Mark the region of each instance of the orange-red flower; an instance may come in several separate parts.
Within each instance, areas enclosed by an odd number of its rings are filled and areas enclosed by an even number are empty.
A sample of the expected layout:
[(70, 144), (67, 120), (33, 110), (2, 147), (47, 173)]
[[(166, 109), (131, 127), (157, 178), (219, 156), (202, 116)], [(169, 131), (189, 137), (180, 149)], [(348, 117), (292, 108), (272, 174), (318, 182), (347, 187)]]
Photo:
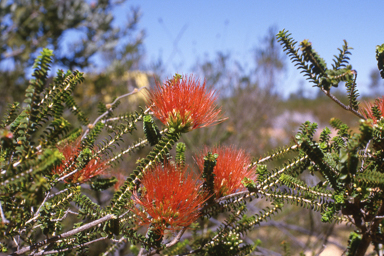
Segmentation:
[(221, 121), (219, 116), (222, 110), (216, 106), (215, 101), (217, 97), (213, 90), (207, 90), (205, 86), (205, 81), (201, 85), (200, 81), (191, 76), (176, 76), (162, 85), (157, 83), (155, 88), (149, 92), (148, 99), (148, 106), (157, 118), (164, 124), (171, 128), (173, 128), (178, 132), (187, 132), (194, 129), (208, 126), (219, 123)]
[(372, 119), (374, 124), (375, 124), (378, 122), (377, 118), (373, 115), (372, 108), (373, 106), (377, 106), (380, 111), (381, 111), (382, 115), (382, 118), (384, 115), (384, 96), (381, 98), (376, 99), (374, 103), (370, 102), (365, 102), (365, 108), (364, 106), (361, 112), (363, 116), (367, 118)]
[(186, 175), (186, 168), (179, 170), (173, 165), (165, 164), (164, 168), (159, 164), (150, 171), (146, 172), (141, 180), (141, 194), (136, 191), (134, 192), (133, 200), (139, 205), (141, 209), (133, 207), (132, 211), (138, 216), (138, 225), (150, 225), (153, 230), (162, 236), (165, 230), (169, 230), (174, 231), (188, 226), (199, 218), (199, 210), (207, 199), (200, 191), (201, 182), (193, 178), (191, 174)]
[(221, 147), (215, 147), (211, 148), (205, 147), (199, 155), (194, 158), (199, 167), (201, 171), (203, 171), (204, 165), (204, 155), (205, 157), (209, 151), (214, 154), (218, 154), (217, 162), (214, 168), (214, 190), (216, 198), (218, 198), (237, 192), (241, 191), (246, 189), (242, 182), (245, 177), (254, 180), (256, 179), (256, 166), (248, 167), (251, 162), (250, 155), (246, 154), (244, 150), (239, 150), (233, 147)]
[[(107, 169), (106, 162), (97, 157), (98, 158), (91, 159), (83, 169), (78, 171), (66, 179), (65, 178), (65, 182), (72, 183), (78, 183), (78, 182), (82, 183), (87, 181), (91, 178), (100, 174)], [(79, 156), (81, 144), (81, 140), (77, 140), (70, 143), (67, 143), (61, 146), (58, 146), (58, 150), (64, 155), (65, 160), (63, 160), (61, 165), (58, 166), (54, 169), (53, 174), (63, 175), (66, 168)], [(71, 169), (72, 171), (75, 169)]]

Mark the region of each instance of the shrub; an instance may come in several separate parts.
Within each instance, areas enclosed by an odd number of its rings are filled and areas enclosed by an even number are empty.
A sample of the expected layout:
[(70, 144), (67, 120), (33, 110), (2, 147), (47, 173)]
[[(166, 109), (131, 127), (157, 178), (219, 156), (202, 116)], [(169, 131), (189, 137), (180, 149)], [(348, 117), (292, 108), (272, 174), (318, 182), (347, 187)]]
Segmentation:
[[(201, 170), (201, 177), (186, 173), (189, 169), (185, 162), (186, 146), (179, 142), (181, 134), (223, 121), (221, 110), (217, 105), (215, 92), (206, 89), (205, 84), (190, 76), (176, 75), (147, 93), (147, 109), (115, 116), (113, 112), (122, 98), (135, 94), (138, 90), (119, 97), (111, 103), (99, 106), (102, 114), (91, 123), (75, 102), (71, 94), (76, 86), (83, 81), (83, 73), (59, 70), (50, 85), (46, 86), (49, 67), (53, 57), (52, 51), (44, 49), (35, 62), (33, 76), (25, 93), (25, 102), (11, 104), (0, 127), (1, 145), (0, 207), (1, 219), (1, 249), (16, 255), (28, 253), (33, 255), (87, 253), (88, 247), (97, 243), (106, 243), (101, 252), (104, 256), (126, 244), (131, 245), (130, 250), (144, 256), (162, 252), (166, 254), (223, 255), (245, 255), (256, 249), (257, 244), (246, 244), (240, 237), (282, 209), (285, 204), (297, 205), (320, 213), (322, 222), (335, 222), (354, 226), (356, 230), (350, 235), (347, 255), (364, 255), (371, 243), (379, 255), (384, 237), (381, 230), (384, 213), (383, 195), (384, 183), (383, 162), (384, 156), (382, 99), (360, 111), (356, 81), (357, 73), (348, 62), (349, 48), (345, 41), (330, 69), (306, 39), (298, 45), (284, 29), (277, 36), (285, 51), (304, 76), (338, 105), (359, 118), (359, 132), (355, 133), (335, 117), (329, 122), (338, 134), (332, 137), (329, 127), (322, 130), (319, 140), (314, 139), (317, 123), (304, 122), (292, 144), (252, 161), (244, 151), (233, 148), (207, 148), (195, 158)], [(104, 202), (96, 202), (86, 191), (88, 184), (93, 190), (107, 192), (117, 182), (116, 178), (100, 178), (106, 168), (115, 168), (117, 162), (145, 145), (152, 149), (146, 157), (137, 161), (137, 167), (114, 194)], [(227, 214), (218, 229), (208, 234), (199, 233), (196, 219), (215, 217), (222, 212)], [(115, 148), (124, 137), (133, 133), (141, 121), (146, 137), (119, 152)], [(248, 199), (264, 197), (272, 203), (260, 212), (246, 216)], [(330, 92), (344, 82), (350, 101), (345, 105)], [(305, 172), (319, 175), (322, 180), (312, 187), (299, 178)], [(64, 109), (69, 109), (83, 126), (74, 128), (64, 117)], [(265, 164), (287, 154), (291, 153), (281, 168), (271, 169)], [(376, 53), (379, 69), (383, 78), (384, 46), (378, 46)], [(189, 227), (193, 232), (193, 241), (181, 239)], [(157, 126), (152, 114), (164, 124), (163, 130)], [(176, 144), (176, 155), (173, 161), (170, 151)], [(110, 135), (106, 138), (99, 138), (105, 129)], [(147, 233), (142, 233), (141, 226), (145, 226)]]

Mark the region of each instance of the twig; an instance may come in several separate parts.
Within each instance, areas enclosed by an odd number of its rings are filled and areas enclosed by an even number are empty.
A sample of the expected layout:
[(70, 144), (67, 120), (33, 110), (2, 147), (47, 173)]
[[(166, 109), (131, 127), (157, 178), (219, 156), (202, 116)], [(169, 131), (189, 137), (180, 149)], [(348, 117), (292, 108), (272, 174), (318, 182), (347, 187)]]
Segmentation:
[(11, 223), (5, 218), (5, 217), (2, 207), (1, 200), (0, 202), (0, 212), (2, 220), (2, 223), (7, 224)]
[[(296, 165), (300, 163), (309, 157), (307, 155), (295, 161), (284, 167), (270, 176), (265, 180), (259, 184), (257, 185), (257, 189), (262, 189), (264, 190), (273, 185), (279, 182), (279, 179), (275, 180), (277, 181), (272, 182), (269, 184), (265, 185), (268, 181), (280, 174), (292, 167)], [(263, 186), (265, 187), (262, 187)]]
[(344, 104), (339, 100), (332, 94), (331, 94), (329, 90), (328, 91), (321, 87), (321, 90), (330, 98), (340, 106), (346, 110), (351, 112), (360, 118), (366, 120), (366, 118), (360, 113), (349, 106), (347, 106)]
[(49, 251), (42, 251), (38, 253), (32, 254), (36, 256), (42, 255), (53, 254), (54, 254), (70, 250), (85, 246), (89, 245), (90, 244), (104, 240), (108, 238), (109, 237), (101, 237), (94, 240), (81, 244), (68, 248), (61, 249)]
[(49, 190), (46, 196), (36, 212), (34, 216), (37, 217), (41, 209), (47, 200), (48, 199), (49, 199), (50, 192)]
[[(255, 162), (250, 164), (248, 167), (248, 168), (253, 166), (254, 164), (258, 164), (269, 160), (276, 156), (278, 154), (274, 154), (270, 155)], [(293, 150), (297, 148), (299, 146), (296, 144), (287, 149), (287, 151), (289, 150)]]
[[(133, 150), (149, 142), (147, 141), (149, 140), (145, 139), (141, 141), (132, 146), (129, 147), (125, 150), (113, 157), (114, 158), (109, 159), (106, 165), (110, 165), (110, 164), (118, 159), (123, 155), (129, 153)], [(163, 129), (165, 130), (160, 131), (160, 134), (163, 134), (167, 132), (168, 130), (168, 128)]]
[(73, 211), (72, 212), (69, 208), (64, 214), (62, 218), (57, 219), (53, 219), (50, 221), (58, 222), (56, 221), (61, 221), (65, 219), (68, 213), (76, 215), (80, 214), (78, 213)]
[[(49, 191), (47, 195), (44, 199), (42, 203), (35, 214), (33, 218), (29, 219), (26, 223), (27, 224), (33, 221), (34, 220), (35, 220), (39, 217), (38, 214), (40, 211), (46, 200), (51, 198), (68, 190), (68, 188), (51, 195)], [(70, 213), (78, 215), (77, 214), (79, 213), (73, 212), (69, 210), (66, 212), (65, 217), (68, 212), (69, 211), (70, 211)]]
[(85, 230), (89, 229), (102, 223), (109, 220), (114, 219), (117, 217), (111, 214), (109, 214), (99, 219), (84, 225), (80, 227), (64, 233), (34, 244), (30, 246), (25, 247), (11, 254), (12, 255), (21, 255), (32, 250), (37, 249), (48, 244), (54, 243), (60, 239), (64, 238), (69, 237)]
[[(124, 116), (118, 116), (120, 117), (115, 117), (100, 121), (103, 123), (105, 123), (115, 121), (120, 120), (124, 118)], [(144, 112), (144, 114), (147, 114), (150, 110), (150, 108), (147, 108)]]
[[(145, 250), (144, 246), (143, 248), (142, 246), (139, 252), (138, 256), (143, 256), (143, 254)], [(149, 236), (150, 228), (148, 228), (145, 236), (147, 239)]]
[(255, 192), (250, 192), (247, 190), (245, 191), (238, 192), (225, 196), (224, 196), (215, 200), (218, 203), (222, 201), (224, 201), (233, 197), (235, 197), (239, 196), (244, 195), (244, 197), (240, 199), (239, 200), (239, 201), (243, 199), (247, 198), (256, 194)]
[(62, 193), (67, 191), (68, 189), (69, 191), (69, 188), (65, 188), (67, 189), (64, 189), (60, 191), (57, 192), (57, 193), (49, 195), (48, 199), (50, 199)]
[(364, 158), (362, 160), (361, 167), (361, 171), (365, 170), (363, 169), (364, 167), (365, 158), (367, 157), (367, 153), (371, 140), (369, 140), (364, 150)]
[[(188, 227), (184, 227), (183, 229), (179, 231), (179, 232), (173, 240), (165, 245), (166, 249), (167, 248), (171, 247), (179, 242), (183, 234), (184, 234)], [(146, 254), (144, 254), (144, 256), (148, 256), (153, 255), (157, 252), (157, 250), (153, 250), (151, 251)]]
[[(107, 164), (109, 164), (117, 159), (123, 155), (128, 153), (132, 150), (142, 145), (147, 143), (148, 142), (146, 139), (130, 147), (114, 157), (107, 162)], [(58, 179), (57, 182), (61, 181), (67, 178), (68, 177), (73, 175), (79, 171), (80, 170), (76, 169), (75, 170)], [(164, 129), (165, 130), (160, 131), (160, 134), (162, 134), (168, 131), (168, 128)], [(145, 113), (150, 110), (148, 109), (143, 113)], [(100, 151), (96, 153), (100, 153)]]
[(58, 179), (57, 182), (61, 181), (74, 174), (80, 170), (76, 169), (70, 173), (67, 174)]
[[(17, 248), (19, 248), (19, 243), (17, 242), (15, 237), (13, 237), (13, 240)], [(20, 239), (20, 236), (18, 236), (18, 239)]]
[[(108, 105), (112, 106), (105, 112), (96, 119), (91, 126), (92, 127), (101, 119), (113, 110), (110, 108), (120, 99), (137, 93), (147, 87), (142, 87), (138, 89), (136, 88), (131, 92), (120, 96), (116, 98), (113, 102)], [(81, 138), (81, 140), (83, 140), (89, 132), (90, 128), (88, 127)]]
[(120, 243), (128, 241), (127, 240), (127, 238), (123, 236), (124, 237), (122, 237), (118, 240), (111, 238), (110, 239), (114, 244), (113, 246), (109, 247), (109, 249), (104, 252), (102, 252), (104, 253), (99, 255), (101, 256), (106, 256), (110, 255), (111, 252), (115, 250), (115, 247), (117, 250), (117, 245), (118, 247)]

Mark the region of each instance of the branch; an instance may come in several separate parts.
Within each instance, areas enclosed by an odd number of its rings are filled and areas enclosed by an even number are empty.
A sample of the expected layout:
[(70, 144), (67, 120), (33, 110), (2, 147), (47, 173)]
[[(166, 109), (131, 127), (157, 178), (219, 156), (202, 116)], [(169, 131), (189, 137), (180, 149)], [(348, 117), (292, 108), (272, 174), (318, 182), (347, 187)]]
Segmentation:
[[(293, 162), (288, 165), (283, 167), (283, 168), (271, 175), (266, 179), (257, 185), (257, 189), (262, 189), (264, 190), (278, 183), (280, 180), (278, 179), (273, 182), (269, 183), (270, 184), (265, 185), (267, 182), (273, 178), (274, 178), (285, 171), (308, 158), (308, 156), (306, 155), (301, 158)], [(265, 186), (262, 188), (263, 184)]]
[(76, 169), (75, 170), (63, 176), (57, 180), (57, 182), (61, 181), (74, 174), (80, 170)]
[[(171, 247), (179, 242), (183, 234), (184, 234), (188, 227), (185, 227), (181, 230), (180, 230), (176, 237), (170, 242), (164, 246), (167, 248)], [(157, 254), (157, 250), (153, 250), (149, 252), (148, 253), (143, 255), (144, 256), (150, 256), (155, 254), (156, 252)]]
[[(136, 148), (137, 148), (149, 142), (147, 141), (149, 140), (145, 139), (141, 141), (132, 146), (128, 147), (128, 148), (112, 158), (107, 161), (106, 165), (110, 165), (110, 164), (118, 159), (123, 155), (129, 153)], [(161, 136), (162, 135), (167, 132), (168, 132), (168, 128), (163, 129), (165, 130), (160, 131)], [(96, 153), (99, 154), (99, 152)]]
[[(270, 160), (278, 154), (273, 154), (271, 155), (270, 155), (255, 162), (250, 164), (248, 167), (249, 168), (256, 164), (257, 164)], [(286, 151), (291, 150), (293, 150), (297, 148), (299, 146), (296, 144), (292, 146), (287, 149)]]
[(104, 240), (108, 238), (109, 237), (101, 237), (94, 240), (81, 244), (68, 248), (61, 249), (49, 251), (42, 251), (38, 253), (32, 254), (36, 256), (51, 254), (54, 254), (70, 250), (85, 246), (89, 245), (90, 244)]
[[(143, 248), (142, 246), (139, 252), (138, 256), (143, 256), (143, 254), (145, 250), (144, 246)], [(150, 228), (148, 228), (146, 233), (145, 238), (148, 238), (149, 236)]]
[(76, 215), (78, 215), (80, 214), (69, 209), (68, 208), (65, 212), (63, 217), (58, 219), (52, 219), (52, 221), (57, 222), (57, 221), (61, 221), (65, 219), (67, 217), (68, 213)]
[(67, 191), (68, 190), (70, 189), (68, 188), (61, 190), (54, 194), (50, 194), (48, 198), (49, 199), (50, 199), (58, 195)]
[(2, 223), (5, 224), (6, 224), (10, 223), (5, 217), (2, 207), (1, 202), (0, 200), (0, 214), (2, 219)]
[(364, 171), (364, 167), (365, 159), (367, 158), (368, 154), (367, 154), (370, 143), (372, 139), (370, 140), (369, 140), (364, 150), (364, 155), (363, 155), (364, 157), (361, 162), (361, 166), (360, 171), (362, 172)]
[(99, 219), (84, 225), (80, 227), (67, 232), (60, 235), (56, 236), (53, 237), (40, 242), (36, 243), (33, 245), (25, 247), (9, 255), (21, 255), (32, 250), (37, 249), (48, 244), (54, 243), (60, 239), (64, 238), (69, 237), (85, 230), (89, 229), (102, 223), (109, 220), (114, 219), (117, 217), (111, 214), (109, 214)]
[(256, 193), (254, 192), (250, 192), (248, 190), (244, 191), (243, 191), (230, 194), (231, 195), (224, 196), (215, 200), (216, 202), (217, 203), (218, 203), (225, 200), (230, 199), (230, 198), (239, 196), (244, 195), (244, 196), (245, 197), (237, 199), (239, 200), (239, 201), (243, 199), (247, 198), (251, 196), (256, 195)]
[(27, 221), (25, 224), (27, 224), (32, 221), (38, 218), (39, 217), (39, 213), (44, 204), (45, 204), (46, 200), (50, 198), (50, 190), (45, 197), (43, 201), (34, 215), (34, 217)]
[(366, 120), (366, 119), (362, 114), (357, 111), (353, 109), (349, 106), (347, 106), (344, 104), (339, 100), (332, 94), (328, 91), (321, 87), (321, 90), (330, 98), (340, 106), (346, 110), (351, 112), (360, 118)]
[[(93, 123), (94, 124), (89, 125), (87, 129), (83, 135), (81, 139), (82, 140), (85, 138), (88, 133), (90, 129), (89, 127), (94, 127), (97, 122), (112, 111), (112, 106), (120, 99), (137, 93), (147, 87), (142, 87), (139, 89), (135, 88), (132, 92), (122, 95), (116, 98), (112, 103), (108, 104), (109, 105), (110, 105), (109, 109), (97, 118)], [(146, 112), (150, 110), (148, 109), (147, 109)]]

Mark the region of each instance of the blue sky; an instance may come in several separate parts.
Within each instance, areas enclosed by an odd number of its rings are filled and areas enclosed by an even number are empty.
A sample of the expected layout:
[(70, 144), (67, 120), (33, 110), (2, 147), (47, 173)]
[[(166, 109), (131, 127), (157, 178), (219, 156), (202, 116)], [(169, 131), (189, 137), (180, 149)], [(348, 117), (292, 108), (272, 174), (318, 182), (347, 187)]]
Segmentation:
[[(308, 38), (312, 43), (313, 47), (326, 61), (329, 67), (334, 54), (338, 53), (337, 48), (341, 47), (345, 38), (352, 48), (351, 64), (358, 72), (358, 85), (362, 93), (367, 92), (370, 71), (376, 67), (375, 52), (376, 45), (384, 43), (384, 29), (382, 15), (384, 8), (384, 1), (305, 1), (301, 0), (289, 1), (256, 1), (246, 0), (231, 1), (227, 0), (213, 1), (196, 0), (192, 1), (171, 0), (165, 1), (149, 1), (131, 0), (114, 10), (117, 25), (125, 20), (126, 14), (131, 6), (139, 6), (142, 13), (138, 28), (145, 29), (147, 35), (144, 41), (147, 63), (162, 58), (170, 77), (174, 72), (189, 73), (197, 60), (213, 59), (218, 51), (230, 53), (233, 59), (240, 61), (244, 65), (252, 66), (252, 50), (256, 48), (271, 26), (276, 26), (278, 30), (286, 28), (298, 42)], [(285, 95), (296, 89), (301, 76), (292, 64), (288, 63), (288, 71), (279, 88)], [(316, 89), (309, 92), (316, 93)]]

